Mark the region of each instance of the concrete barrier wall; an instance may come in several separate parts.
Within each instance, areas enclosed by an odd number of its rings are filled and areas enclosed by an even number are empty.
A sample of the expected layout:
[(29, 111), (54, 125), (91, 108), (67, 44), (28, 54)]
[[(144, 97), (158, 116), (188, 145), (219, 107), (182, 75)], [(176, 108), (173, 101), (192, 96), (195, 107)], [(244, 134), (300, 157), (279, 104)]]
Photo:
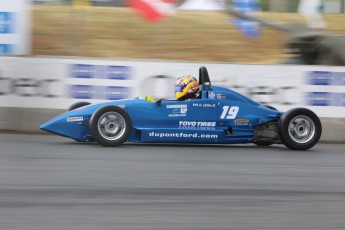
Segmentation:
[(42, 109), (22, 108), (0, 107), (0, 131), (7, 131), (21, 133), (44, 133), (40, 130), (39, 126), (54, 117), (64, 112), (64, 110), (58, 109)]

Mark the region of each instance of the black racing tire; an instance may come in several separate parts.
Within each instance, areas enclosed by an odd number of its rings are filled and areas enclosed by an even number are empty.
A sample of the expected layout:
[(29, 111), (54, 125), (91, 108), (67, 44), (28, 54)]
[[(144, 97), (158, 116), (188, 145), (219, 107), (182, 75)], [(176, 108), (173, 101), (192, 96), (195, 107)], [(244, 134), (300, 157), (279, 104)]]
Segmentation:
[(120, 145), (127, 141), (131, 133), (132, 128), (132, 124), (131, 119), (127, 112), (123, 109), (119, 107), (115, 106), (106, 106), (99, 109), (91, 116), (90, 123), (90, 128), (92, 139), (96, 141), (100, 144), (106, 147), (115, 147)]
[(85, 106), (90, 105), (91, 103), (83, 101), (79, 101), (81, 102), (77, 102), (71, 105), (67, 108), (67, 112), (68, 112), (75, 109)]
[(292, 109), (284, 113), (280, 119), (278, 124), (278, 128), (279, 136), (283, 144), (287, 147), (294, 150), (306, 150), (311, 148), (316, 145), (319, 140), (321, 136), (322, 130), (322, 126), (320, 120), (316, 114), (310, 110), (303, 108), (295, 108), (297, 109)]

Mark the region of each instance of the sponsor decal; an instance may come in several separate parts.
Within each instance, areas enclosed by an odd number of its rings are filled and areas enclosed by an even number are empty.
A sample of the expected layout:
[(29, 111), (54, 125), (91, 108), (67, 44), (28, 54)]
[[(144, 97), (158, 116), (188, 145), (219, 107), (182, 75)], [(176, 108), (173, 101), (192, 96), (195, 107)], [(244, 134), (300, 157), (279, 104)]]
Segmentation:
[(208, 95), (210, 99), (214, 99), (216, 96), (214, 92), (213, 91), (209, 91)]
[(167, 108), (187, 108), (187, 104), (178, 104), (176, 105), (167, 105)]
[(174, 109), (173, 113), (168, 115), (170, 117), (185, 117), (187, 112), (187, 109), (183, 109), (183, 108), (181, 109)]
[(70, 122), (83, 121), (83, 117), (81, 116), (78, 116), (74, 117), (69, 117), (67, 118), (67, 122)]
[(249, 125), (249, 120), (247, 119), (236, 119), (235, 122), (236, 125), (242, 125), (246, 126)]
[(193, 103), (193, 107), (198, 107), (211, 108), (215, 108), (216, 107), (214, 103)]
[(185, 117), (187, 112), (187, 105), (185, 104), (178, 104), (176, 105), (167, 105), (167, 108), (172, 109), (173, 109), (172, 113), (171, 113), (167, 116), (172, 117)]
[(197, 121), (179, 121), (179, 126), (182, 127), (214, 127), (216, 126), (216, 122), (212, 122), (206, 121), (207, 122)]
[(209, 134), (187, 133), (179, 132), (181, 133), (177, 133), (159, 132), (150, 132), (149, 135), (151, 137), (168, 138), (188, 138), (205, 139), (214, 139), (218, 138), (218, 135), (216, 134)]
[(226, 97), (227, 99), (226, 94), (217, 94), (217, 99), (226, 99)]

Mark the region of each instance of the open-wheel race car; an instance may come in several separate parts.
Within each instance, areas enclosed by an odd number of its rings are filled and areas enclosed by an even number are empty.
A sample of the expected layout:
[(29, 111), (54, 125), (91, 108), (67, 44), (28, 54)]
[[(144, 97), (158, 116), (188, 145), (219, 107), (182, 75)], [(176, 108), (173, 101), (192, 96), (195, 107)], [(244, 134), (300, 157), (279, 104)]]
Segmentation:
[(120, 100), (94, 104), (90, 104), (86, 102), (79, 102), (70, 106), (67, 112), (43, 124), (40, 128), (46, 131), (83, 142), (95, 141), (104, 146), (118, 146), (126, 142), (143, 143), (184, 143), (207, 144), (228, 144), (251, 143), (261, 146), (268, 146), (274, 144), (283, 144), (293, 150), (306, 150), (312, 147), (319, 141), (322, 130), (321, 122), (315, 113), (305, 108), (295, 108), (283, 113), (271, 107), (256, 102), (230, 89), (212, 85), (206, 67), (199, 67), (199, 86), (200, 98), (192, 100), (158, 100), (154, 102), (139, 98)]

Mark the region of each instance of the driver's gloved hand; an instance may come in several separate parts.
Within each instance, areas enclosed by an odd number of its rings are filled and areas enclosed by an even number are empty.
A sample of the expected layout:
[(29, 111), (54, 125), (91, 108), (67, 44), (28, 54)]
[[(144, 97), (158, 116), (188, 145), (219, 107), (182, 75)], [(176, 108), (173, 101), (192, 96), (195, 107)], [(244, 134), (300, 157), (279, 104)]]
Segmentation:
[(146, 101), (151, 102), (155, 102), (157, 101), (150, 96), (146, 96), (145, 99)]

